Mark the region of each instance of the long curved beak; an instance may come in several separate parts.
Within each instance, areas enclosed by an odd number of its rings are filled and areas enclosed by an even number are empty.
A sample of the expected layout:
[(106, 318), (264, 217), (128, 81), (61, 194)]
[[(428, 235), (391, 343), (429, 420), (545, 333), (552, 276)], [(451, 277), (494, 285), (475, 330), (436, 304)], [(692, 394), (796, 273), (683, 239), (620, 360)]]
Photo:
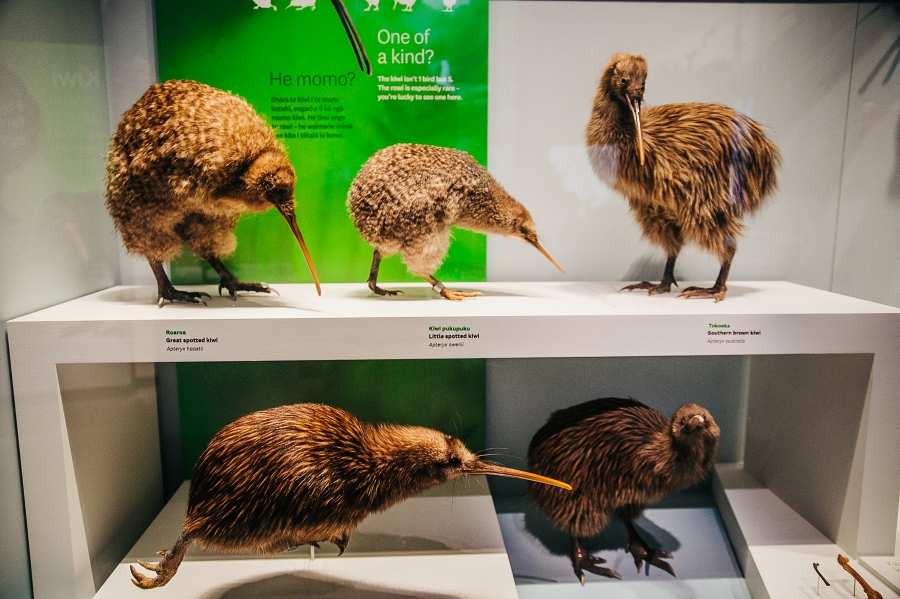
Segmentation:
[(332, 0), (332, 3), (342, 23), (356, 56), (360, 69), (371, 77), (372, 71), (371, 64), (366, 54), (364, 47), (355, 27), (344, 5), (342, 0)]
[(525, 239), (525, 241), (529, 243), (535, 247), (539, 251), (559, 269), (559, 271), (564, 273), (564, 270), (550, 255), (538, 242)]
[(318, 295), (321, 296), (321, 286), (309, 252), (296, 221), (296, 215), (289, 209), (287, 205), (279, 205), (275, 206), (288, 223), (303, 253), (315, 283)]
[(636, 99), (630, 102), (629, 106), (632, 112), (636, 128), (636, 135), (638, 146), (639, 158), (641, 167), (645, 164), (645, 159), (643, 142), (642, 137), (642, 130), (640, 116), (640, 101)]
[(489, 464), (479, 461), (464, 468), (463, 473), (468, 475), (473, 474), (482, 474), (500, 476), (527, 480), (533, 482), (545, 484), (562, 488), (566, 490), (572, 490), (572, 487), (568, 484), (551, 478), (536, 474), (492, 464)]

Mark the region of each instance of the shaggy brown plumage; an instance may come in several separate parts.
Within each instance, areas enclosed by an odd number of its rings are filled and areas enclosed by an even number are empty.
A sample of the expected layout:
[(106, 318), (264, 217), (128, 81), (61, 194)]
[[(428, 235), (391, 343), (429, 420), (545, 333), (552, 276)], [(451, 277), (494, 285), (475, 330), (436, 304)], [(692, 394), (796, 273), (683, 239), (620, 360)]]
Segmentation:
[(106, 205), (128, 251), (147, 258), (158, 282), (158, 306), (167, 300), (202, 304), (203, 293), (176, 291), (163, 269), (163, 263), (178, 255), (183, 244), (210, 263), (221, 277), (219, 292), (225, 287), (234, 298), (238, 290), (270, 292), (266, 283), (241, 283), (220, 260), (233, 252), (237, 244), (233, 231), (240, 214), (277, 208), (289, 224), (305, 256), (320, 294), (319, 281), (296, 221), (294, 193), (295, 174), (282, 146), (276, 139), (273, 131), (246, 101), (234, 95), (194, 81), (175, 80), (151, 86), (124, 115), (113, 136), (109, 151), (106, 178)]
[(165, 557), (156, 565), (138, 561), (140, 565), (158, 574), (154, 579), (142, 575), (132, 566), (133, 584), (145, 589), (164, 585), (174, 576), (189, 545), (195, 542), (218, 550), (275, 553), (297, 546), (327, 541), (334, 543), (343, 552), (356, 525), (371, 513), (381, 511), (430, 487), (469, 474), (487, 474), (513, 477), (571, 488), (563, 482), (483, 462), (467, 450), (461, 440), (424, 427), (364, 424), (344, 410), (319, 404), (294, 404), (251, 413), (226, 426), (212, 439), (194, 467), (182, 534), (171, 550), (159, 552)]
[(557, 268), (562, 269), (539, 244), (536, 227), (527, 209), (509, 195), (491, 175), (469, 153), (449, 148), (411, 144), (398, 144), (379, 151), (364, 164), (351, 185), (346, 202), (358, 231), (375, 250), (367, 284), (377, 295), (395, 295), (397, 291), (383, 290), (377, 286), (377, 274), (382, 257), (399, 253), (410, 272), (429, 281), (435, 290), (447, 299), (457, 300), (482, 294), (455, 292), (446, 288), (433, 277), (448, 251), (451, 226), (521, 238), (542, 252)]
[(776, 168), (780, 163), (780, 153), (756, 121), (726, 106), (707, 103), (683, 103), (641, 108), (647, 71), (646, 61), (642, 56), (620, 53), (613, 56), (603, 71), (596, 92), (586, 134), (589, 154), (594, 171), (601, 180), (626, 197), (645, 237), (666, 252), (667, 260), (662, 281), (657, 285), (646, 281), (628, 286), (622, 290), (645, 289), (651, 294), (668, 292), (675, 283), (674, 272), (675, 260), (685, 243), (695, 243), (719, 258), (722, 267), (712, 288), (688, 287), (678, 297), (712, 297), (719, 302), (727, 292), (726, 282), (745, 214), (754, 213), (777, 187)]
[(573, 492), (563, 494), (529, 484), (528, 499), (545, 512), (554, 526), (572, 536), (572, 562), (576, 575), (584, 582), (584, 570), (611, 577), (621, 577), (613, 570), (596, 566), (604, 560), (591, 556), (581, 545), (578, 538), (597, 535), (615, 515), (624, 521), (630, 537), (628, 551), (633, 555), (639, 570), (644, 560), (675, 575), (671, 565), (660, 558), (671, 557), (668, 552), (650, 549), (638, 535), (632, 522), (640, 516), (646, 506), (701, 480), (713, 465), (719, 438), (719, 428), (707, 410), (693, 403), (680, 406), (670, 421), (657, 411), (631, 399), (601, 398), (554, 412), (546, 424), (533, 436), (528, 453), (529, 470), (547, 476), (560, 478), (572, 484)]

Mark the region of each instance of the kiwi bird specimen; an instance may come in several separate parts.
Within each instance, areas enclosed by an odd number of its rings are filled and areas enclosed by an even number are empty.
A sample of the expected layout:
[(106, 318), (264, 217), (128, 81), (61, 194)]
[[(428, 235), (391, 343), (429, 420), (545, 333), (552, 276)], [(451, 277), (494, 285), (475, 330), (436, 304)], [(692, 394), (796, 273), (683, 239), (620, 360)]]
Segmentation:
[[(238, 215), (248, 211), (262, 211), (274, 206), (282, 213), (297, 238), (321, 296), (320, 285), (294, 215), (294, 171), (271, 130), (246, 102), (225, 92), (195, 82), (171, 81), (153, 86), (126, 112), (113, 137), (107, 171), (107, 206), (128, 250), (148, 259), (158, 284), (158, 304), (161, 308), (166, 300), (201, 304), (204, 293), (176, 291), (161, 266), (180, 252), (182, 241), (209, 262), (220, 276), (219, 292), (224, 286), (235, 298), (237, 290), (263, 292), (273, 291), (266, 283), (240, 283), (219, 259), (233, 252), (236, 242), (232, 234)], [(331, 0), (347, 35), (361, 70), (371, 76), (372, 68), (360, 38), (342, 0)], [(277, 8), (271, 3), (258, 3), (254, 8)]]
[(125, 113), (111, 140), (106, 177), (106, 205), (128, 251), (148, 259), (158, 284), (158, 304), (161, 308), (165, 301), (199, 303), (208, 294), (175, 290), (162, 265), (180, 253), (182, 244), (209, 262), (220, 276), (219, 293), (224, 286), (234, 298), (238, 290), (268, 292), (272, 289), (264, 283), (241, 283), (220, 260), (233, 252), (237, 244), (233, 232), (239, 216), (246, 212), (259, 212), (275, 207), (286, 220), (301, 247), (320, 295), (322, 291), (309, 253), (296, 221), (294, 192), (295, 174), (282, 145), (277, 141), (274, 132), (246, 101), (230, 93), (193, 81), (175, 80), (153, 85)]
[(570, 489), (565, 483), (525, 472), (483, 462), (466, 449), (461, 440), (424, 427), (364, 424), (344, 410), (319, 404), (298, 404), (273, 408), (249, 414), (228, 425), (214, 436), (194, 467), (182, 533), (171, 550), (160, 552), (164, 559), (155, 565), (139, 561), (140, 565), (158, 574), (154, 579), (142, 575), (132, 566), (133, 582), (141, 589), (165, 585), (175, 574), (189, 545), (195, 542), (217, 550), (275, 553), (306, 544), (315, 545), (322, 541), (333, 542), (343, 553), (356, 526), (370, 513), (377, 512), (436, 485), (470, 474), (487, 474), (520, 478)]
[(711, 288), (687, 287), (678, 297), (712, 297), (717, 301), (723, 299), (727, 290), (726, 283), (745, 215), (756, 211), (777, 186), (776, 169), (780, 162), (779, 150), (765, 135), (760, 125), (749, 117), (726, 106), (709, 103), (681, 103), (642, 108), (647, 68), (645, 58), (619, 52), (613, 56), (603, 70), (596, 92), (586, 134), (589, 157), (596, 175), (605, 183), (625, 196), (647, 240), (663, 248), (667, 258), (662, 280), (658, 285), (647, 281), (627, 286), (623, 290), (645, 289), (651, 294), (669, 292), (674, 281), (674, 262), (685, 243), (693, 242), (717, 256), (721, 265), (715, 284)]
[(493, 177), (469, 153), (449, 148), (412, 144), (398, 144), (378, 151), (361, 168), (350, 187), (347, 204), (356, 228), (375, 250), (368, 280), (368, 287), (377, 295), (395, 295), (399, 291), (383, 290), (376, 285), (381, 258), (400, 253), (410, 273), (428, 280), (436, 292), (451, 301), (482, 294), (451, 291), (433, 277), (449, 249), (451, 225), (486, 233), (493, 233), (521, 238), (543, 253), (558, 269), (563, 270), (539, 243), (536, 226), (527, 209), (509, 195)]
[(681, 405), (670, 421), (657, 411), (631, 399), (601, 398), (554, 412), (544, 426), (533, 436), (528, 451), (529, 470), (550, 477), (558, 477), (570, 483), (574, 491), (564, 494), (529, 484), (527, 495), (529, 500), (546, 513), (555, 527), (570, 534), (572, 542), (571, 559), (576, 576), (584, 583), (584, 570), (605, 576), (621, 578), (614, 570), (596, 565), (605, 560), (589, 555), (578, 539), (598, 534), (615, 516), (623, 520), (629, 535), (628, 552), (632, 554), (639, 572), (644, 561), (675, 575), (672, 566), (661, 558), (671, 558), (671, 553), (650, 548), (637, 533), (633, 521), (641, 515), (645, 506), (677, 492), (702, 479), (713, 465), (720, 433), (719, 428), (708, 410), (694, 404)]

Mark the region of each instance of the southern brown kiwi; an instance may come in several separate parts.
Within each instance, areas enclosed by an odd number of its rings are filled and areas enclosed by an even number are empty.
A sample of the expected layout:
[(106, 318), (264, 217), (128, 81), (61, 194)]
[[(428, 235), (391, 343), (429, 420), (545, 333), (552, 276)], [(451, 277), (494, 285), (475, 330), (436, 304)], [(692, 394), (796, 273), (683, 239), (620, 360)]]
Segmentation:
[(616, 571), (595, 565), (605, 560), (591, 556), (582, 546), (578, 538), (597, 535), (615, 515), (623, 520), (629, 534), (628, 548), (639, 570), (644, 560), (675, 575), (671, 565), (660, 558), (671, 558), (669, 552), (652, 549), (641, 539), (633, 525), (646, 506), (702, 480), (714, 463), (720, 431), (711, 414), (700, 406), (688, 403), (678, 408), (671, 420), (655, 410), (631, 399), (601, 398), (556, 411), (533, 437), (528, 450), (528, 469), (546, 476), (562, 478), (573, 486), (572, 493), (563, 493), (529, 484), (528, 499), (545, 512), (555, 527), (570, 534), (572, 541), (571, 559), (575, 573), (584, 584), (584, 570), (607, 576), (621, 578)]
[(776, 169), (781, 161), (779, 150), (755, 120), (725, 105), (708, 103), (680, 103), (641, 108), (647, 74), (647, 63), (642, 56), (618, 53), (604, 67), (595, 95), (586, 134), (589, 156), (596, 175), (609, 186), (625, 196), (645, 238), (664, 249), (667, 259), (662, 280), (658, 285), (647, 281), (627, 286), (623, 290), (646, 289), (651, 294), (668, 292), (675, 282), (674, 271), (675, 260), (685, 243), (693, 242), (718, 257), (721, 266), (716, 282), (711, 288), (688, 287), (678, 297), (711, 297), (720, 302), (727, 292), (726, 282), (742, 229), (742, 217), (758, 210), (777, 185)]

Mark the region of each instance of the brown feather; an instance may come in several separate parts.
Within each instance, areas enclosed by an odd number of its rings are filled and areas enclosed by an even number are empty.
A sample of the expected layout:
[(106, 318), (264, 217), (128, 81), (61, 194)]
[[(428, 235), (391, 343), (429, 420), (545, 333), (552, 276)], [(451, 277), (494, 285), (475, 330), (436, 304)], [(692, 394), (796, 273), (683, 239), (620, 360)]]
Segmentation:
[(397, 144), (376, 152), (362, 167), (353, 182), (348, 193), (347, 205), (354, 223), (365, 240), (384, 256), (400, 253), (411, 274), (427, 278), (438, 269), (448, 250), (451, 225), (485, 233), (493, 233), (525, 239), (533, 244), (537, 242), (537, 229), (527, 209), (509, 195), (495, 179), (468, 153), (450, 148), (412, 144)]
[[(237, 243), (233, 231), (240, 214), (278, 208), (293, 228), (295, 172), (273, 131), (245, 100), (229, 93), (194, 81), (176, 80), (152, 85), (122, 117), (111, 140), (106, 175), (106, 205), (127, 251), (147, 258), (157, 278), (160, 300), (193, 301), (190, 294), (175, 291), (162, 269), (162, 264), (179, 254), (183, 245), (212, 263), (233, 295), (239, 290), (269, 291), (264, 284), (238, 282), (219, 260), (233, 253)], [(298, 229), (294, 233), (317, 279)]]
[[(630, 520), (640, 515), (644, 507), (701, 480), (713, 465), (719, 437), (719, 428), (707, 410), (694, 404), (681, 405), (671, 420), (651, 408), (631, 399), (602, 398), (557, 411), (533, 437), (528, 452), (529, 469), (533, 472), (567, 481), (573, 488), (572, 492), (556, 493), (554, 489), (528, 484), (528, 499), (544, 511), (555, 526), (575, 537), (592, 536), (600, 532), (614, 515)], [(694, 415), (703, 416), (705, 425), (690, 431), (683, 425)]]
[(642, 138), (646, 157), (645, 164), (640, 165), (635, 122), (629, 107), (629, 101), (642, 102), (647, 71), (646, 61), (640, 56), (621, 53), (613, 56), (604, 69), (597, 88), (586, 133), (589, 154), (594, 171), (601, 180), (624, 195), (646, 238), (664, 249), (668, 256), (675, 257), (686, 243), (695, 243), (729, 264), (743, 230), (742, 217), (757, 211), (777, 187), (776, 169), (781, 161), (780, 153), (756, 121), (733, 109), (719, 104), (701, 103), (669, 104), (641, 109)]
[[(198, 255), (228, 256), (237, 243), (232, 232), (238, 216), (247, 211), (262, 211), (273, 207), (260, 192), (261, 184), (289, 186), (293, 203), (294, 171), (274, 133), (261, 117), (241, 98), (198, 82), (177, 80), (152, 85), (123, 116), (111, 140), (106, 180), (107, 207), (128, 251), (154, 260), (167, 261), (179, 254), (183, 242)], [(254, 173), (250, 173), (251, 165), (262, 157)]]
[(317, 541), (344, 540), (366, 515), (386, 508), (429, 487), (447, 481), (444, 470), (428, 468), (453, 453), (470, 460), (474, 458), (460, 442), (434, 430), (417, 427), (374, 426), (363, 423), (344, 410), (317, 404), (296, 404), (252, 413), (226, 426), (211, 441), (194, 466), (184, 530), (195, 541), (220, 550), (274, 552)]
[(238, 419), (216, 434), (198, 459), (190, 483), (187, 513), (179, 539), (158, 565), (138, 563), (158, 575), (151, 579), (132, 568), (133, 582), (142, 589), (163, 586), (174, 576), (188, 547), (193, 543), (223, 551), (253, 551), (269, 555), (297, 546), (327, 541), (336, 544), (343, 553), (356, 526), (369, 514), (383, 510), (430, 487), (470, 474), (495, 474), (521, 477), (529, 474), (483, 463), (458, 439), (426, 427), (364, 424), (344, 410), (320, 404), (296, 404), (259, 411)]

